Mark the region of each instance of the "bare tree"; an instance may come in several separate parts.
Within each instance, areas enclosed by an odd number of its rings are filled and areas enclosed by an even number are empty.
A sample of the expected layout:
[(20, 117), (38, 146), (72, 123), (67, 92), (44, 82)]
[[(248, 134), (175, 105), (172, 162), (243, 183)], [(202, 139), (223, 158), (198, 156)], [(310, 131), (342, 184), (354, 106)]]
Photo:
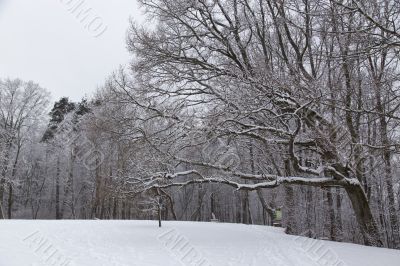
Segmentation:
[[(2, 144), (2, 154), (0, 184), (0, 206), (3, 206), (4, 192), (6, 184), (8, 184), (9, 190), (9, 210), (8, 212), (11, 219), (12, 189), (12, 180), (16, 174), (21, 147), (23, 140), (29, 132), (30, 128), (36, 124), (41, 118), (45, 112), (48, 102), (48, 92), (33, 82), (24, 82), (18, 79), (14, 80), (8, 79), (0, 82), (0, 127), (1, 132), (0, 141)], [(4, 213), (0, 213), (0, 218), (4, 218)]]
[[(369, 149), (362, 142), (361, 123), (371, 111), (364, 109), (363, 100), (369, 95), (364, 83), (370, 75), (365, 66), (378, 24), (366, 31), (372, 20), (359, 12), (348, 12), (348, 6), (331, 1), (322, 4), (316, 1), (263, 1), (229, 0), (185, 2), (151, 0), (140, 1), (157, 25), (156, 29), (147, 29), (132, 24), (128, 40), (129, 47), (137, 59), (133, 64), (135, 87), (122, 76), (115, 82), (117, 89), (127, 94), (133, 104), (147, 111), (148, 115), (146, 122), (163, 118), (166, 122), (163, 131), (143, 130), (143, 136), (153, 148), (177, 163), (192, 165), (190, 170), (180, 171), (176, 168), (162, 174), (155, 173), (149, 177), (147, 185), (161, 188), (199, 183), (219, 183), (229, 185), (240, 190), (250, 191), (265, 188), (274, 188), (280, 185), (302, 185), (318, 187), (342, 187), (349, 198), (366, 245), (382, 245), (378, 229), (365, 192), (366, 177), (364, 161)], [(275, 164), (280, 171), (253, 174), (202, 159), (182, 158), (182, 150), (200, 148), (208, 140), (206, 136), (244, 143), (248, 139), (267, 147), (279, 146), (281, 153), (275, 158), (265, 158)], [(189, 145), (192, 134), (178, 130), (184, 128), (193, 133), (199, 131), (199, 123), (205, 125), (202, 129), (203, 138), (193, 145)], [(292, 170), (290, 175), (282, 175), (287, 159)], [(343, 96), (344, 101), (331, 99), (331, 90)], [(374, 114), (389, 118), (387, 114), (377, 110)], [(184, 182), (176, 182), (182, 176), (191, 179)], [(206, 168), (212, 170), (211, 174), (204, 172)], [(177, 142), (186, 144), (178, 148)], [(392, 115), (399, 110), (396, 105)], [(339, 79), (334, 85), (332, 79)]]

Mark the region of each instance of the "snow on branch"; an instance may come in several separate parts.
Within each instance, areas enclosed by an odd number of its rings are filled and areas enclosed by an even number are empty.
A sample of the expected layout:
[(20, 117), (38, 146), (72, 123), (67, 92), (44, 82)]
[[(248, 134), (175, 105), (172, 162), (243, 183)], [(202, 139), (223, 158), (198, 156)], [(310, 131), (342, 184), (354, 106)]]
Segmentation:
[(205, 178), (195, 179), (184, 182), (173, 182), (166, 184), (154, 184), (149, 188), (161, 188), (178, 187), (182, 187), (193, 184), (217, 183), (231, 186), (238, 190), (242, 190), (253, 191), (260, 189), (271, 188), (275, 188), (281, 185), (305, 185), (319, 187), (330, 187), (335, 186), (339, 187), (358, 186), (360, 185), (359, 181), (355, 179), (350, 179), (336, 180), (332, 178), (316, 178), (296, 177), (276, 177), (276, 180), (272, 181), (262, 182), (254, 184), (243, 184), (236, 182), (230, 180), (226, 178)]

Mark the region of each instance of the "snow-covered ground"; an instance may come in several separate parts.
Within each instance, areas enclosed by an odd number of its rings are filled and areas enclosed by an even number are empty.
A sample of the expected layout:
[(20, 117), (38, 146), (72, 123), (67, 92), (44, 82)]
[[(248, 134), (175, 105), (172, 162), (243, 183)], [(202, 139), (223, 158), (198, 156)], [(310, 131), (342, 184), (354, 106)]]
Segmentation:
[(161, 229), (157, 227), (157, 222), (151, 221), (14, 221), (0, 221), (0, 266), (40, 266), (44, 265), (95, 266), (139, 266), (158, 265), (162, 266), (177, 265), (220, 266), (224, 265), (291, 266), (310, 266), (314, 265), (335, 266), (400, 266), (400, 251), (366, 247), (357, 245), (316, 240), (300, 237), (285, 235), (281, 229), (268, 227), (217, 223), (166, 222)]

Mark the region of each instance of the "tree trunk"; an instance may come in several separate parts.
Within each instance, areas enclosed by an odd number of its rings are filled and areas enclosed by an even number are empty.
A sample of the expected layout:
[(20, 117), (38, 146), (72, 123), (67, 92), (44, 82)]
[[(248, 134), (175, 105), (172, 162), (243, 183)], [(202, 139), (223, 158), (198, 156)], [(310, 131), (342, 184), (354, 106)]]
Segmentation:
[[(269, 206), (268, 205), (263, 196), (262, 193), (261, 189), (259, 189), (257, 190), (257, 194), (258, 196), (260, 201), (263, 208), (263, 214), (266, 213), (269, 215), (271, 221), (269, 225), (273, 226), (274, 222), (274, 211), (273, 207)], [(264, 221), (266, 220), (265, 218)]]
[(329, 217), (330, 233), (330, 239), (334, 241), (338, 240), (337, 239), (336, 221), (335, 216), (333, 200), (332, 189), (328, 187), (327, 192), (328, 210)]
[(168, 204), (170, 208), (173, 220), (177, 220), (177, 217), (174, 206), (174, 202), (172, 198), (166, 191), (162, 190), (160, 190), (161, 194), (166, 197), (167, 201), (168, 199)]
[(118, 201), (118, 198), (114, 197), (113, 200), (113, 207), (112, 216), (113, 220), (115, 220), (119, 217), (117, 217)]
[(313, 208), (314, 203), (313, 202), (313, 188), (311, 187), (306, 187), (306, 225), (307, 231), (305, 235), (305, 236), (310, 237), (311, 237), (315, 234), (312, 220), (313, 216), (314, 218), (315, 212)]
[[(75, 147), (73, 147), (70, 153), (70, 162), (68, 172), (67, 185), (66, 183), (65, 189), (64, 198), (61, 212), (64, 217), (65, 208), (69, 205), (73, 219), (74, 217), (75, 219), (74, 199), (75, 201), (74, 190), (74, 163), (76, 158), (75, 153), (74, 151)], [(69, 203), (68, 205), (68, 201), (69, 199)]]
[[(101, 169), (102, 168), (98, 167), (95, 170), (95, 181), (94, 198), (94, 202), (92, 207), (92, 211), (91, 215), (93, 219), (93, 217), (99, 218), (101, 209), (101, 204), (104, 193), (102, 185), (102, 178), (100, 173)], [(97, 158), (96, 164), (98, 165), (100, 164), (98, 159)]]
[(4, 219), (5, 215), (4, 217), (4, 212), (3, 207), (1, 201), (0, 202), (0, 219)]
[(122, 210), (121, 215), (122, 215), (121, 219), (124, 220), (126, 220), (126, 212), (127, 206), (126, 201), (124, 198), (122, 201)]
[(60, 206), (60, 169), (60, 159), (58, 156), (57, 161), (56, 178), (56, 192), (55, 199), (56, 215), (56, 219), (58, 220), (62, 219), (62, 214)]
[(382, 247), (383, 244), (380, 238), (378, 229), (372, 214), (367, 198), (363, 189), (361, 185), (352, 185), (350, 186), (346, 186), (345, 189), (348, 195), (355, 213), (356, 219), (359, 225), (364, 241), (365, 245), (369, 246), (373, 246)]
[(22, 145), (20, 141), (18, 143), (17, 150), (15, 158), (13, 165), (10, 181), (9, 188), (8, 208), (8, 218), (11, 219), (12, 219), (12, 214), (13, 196), (13, 191), (12, 182), (14, 179), (16, 175), (17, 169), (21, 148)]
[(241, 196), (242, 202), (242, 223), (247, 224), (252, 224), (251, 214), (250, 210), (249, 201), (249, 195), (248, 191), (243, 191), (240, 196)]
[(158, 222), (160, 229), (162, 225), (161, 222), (162, 218), (161, 207), (162, 206), (158, 205)]
[(336, 241), (342, 241), (343, 239), (342, 240), (343, 235), (342, 234), (343, 230), (342, 223), (342, 203), (341, 192), (341, 188), (336, 188), (336, 208), (337, 212), (336, 219), (336, 231), (337, 229), (336, 238), (337, 238)]
[(2, 165), (2, 168), (0, 180), (0, 210), (0, 219), (5, 219), (4, 208), (3, 199), (4, 201), (4, 194), (6, 182), (6, 177), (10, 160), (10, 156), (12, 145), (12, 140), (7, 141), (6, 150)]
[[(289, 185), (285, 185), (284, 187), (285, 193), (285, 210), (286, 210), (285, 214), (286, 228), (285, 232), (288, 234), (294, 234), (295, 232), (295, 223), (294, 202), (294, 191), (293, 187)], [(292, 175), (291, 174), (290, 161), (286, 159), (285, 164), (285, 174), (288, 176)]]
[(12, 213), (13, 197), (13, 188), (11, 183), (10, 182), (9, 187), (8, 208), (8, 219), (12, 219)]

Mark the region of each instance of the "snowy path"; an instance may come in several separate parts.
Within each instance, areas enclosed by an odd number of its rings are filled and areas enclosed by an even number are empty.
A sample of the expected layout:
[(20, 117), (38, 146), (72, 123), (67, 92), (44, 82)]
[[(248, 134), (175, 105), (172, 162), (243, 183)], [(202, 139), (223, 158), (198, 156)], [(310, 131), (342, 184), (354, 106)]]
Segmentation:
[(400, 251), (365, 247), (356, 245), (323, 241), (318, 241), (306, 238), (284, 235), (280, 229), (260, 226), (251, 226), (230, 224), (177, 222), (165, 222), (163, 228), (159, 229), (156, 222), (147, 221), (0, 221), (0, 266), (60, 266), (64, 265), (73, 266), (153, 266), (157, 265), (168, 266), (182, 265), (217, 266), (243, 266), (247, 265), (256, 266), (373, 266), (381, 265), (392, 266), (400, 266)]

